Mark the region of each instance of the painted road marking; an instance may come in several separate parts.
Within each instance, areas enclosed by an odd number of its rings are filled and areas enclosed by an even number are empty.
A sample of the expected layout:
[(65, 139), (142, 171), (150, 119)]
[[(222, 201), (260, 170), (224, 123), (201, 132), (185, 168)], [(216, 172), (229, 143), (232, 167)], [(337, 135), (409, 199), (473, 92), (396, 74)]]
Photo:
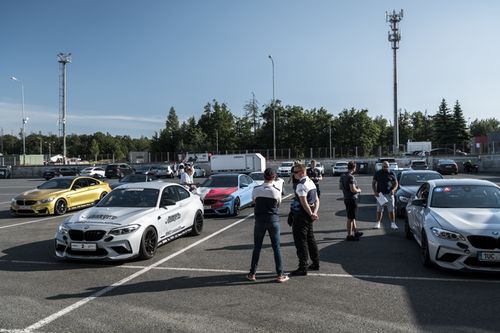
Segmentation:
[[(50, 217), (33, 220), (19, 223), (11, 225), (3, 226), (0, 227), (0, 229), (2, 229), (19, 226), (22, 225), (34, 223), (41, 221), (49, 220), (59, 218), (62, 216), (52, 216), (54, 217)], [(63, 215), (66, 216), (64, 217), (73, 215), (74, 214), (69, 214), (71, 215)]]

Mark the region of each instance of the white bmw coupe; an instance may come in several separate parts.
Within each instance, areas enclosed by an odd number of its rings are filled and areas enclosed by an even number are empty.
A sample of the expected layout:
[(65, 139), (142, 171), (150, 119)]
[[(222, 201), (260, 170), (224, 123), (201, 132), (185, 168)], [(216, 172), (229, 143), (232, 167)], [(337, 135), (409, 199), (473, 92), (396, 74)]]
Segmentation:
[(61, 258), (94, 260), (92, 259), (122, 260), (137, 257), (144, 259), (152, 258), (155, 254), (158, 246), (186, 234), (199, 235), (203, 227), (203, 205), (199, 196), (188, 191), (178, 184), (162, 182), (127, 183), (114, 190), (107, 195), (94, 207), (80, 212), (68, 218), (59, 226), (55, 236), (55, 255)]

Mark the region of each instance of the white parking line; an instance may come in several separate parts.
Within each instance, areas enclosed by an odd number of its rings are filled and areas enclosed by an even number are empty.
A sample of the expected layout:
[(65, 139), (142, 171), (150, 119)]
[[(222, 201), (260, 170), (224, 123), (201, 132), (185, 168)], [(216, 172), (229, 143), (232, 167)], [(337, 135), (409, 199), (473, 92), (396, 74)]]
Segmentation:
[[(60, 217), (62, 216), (52, 216), (54, 217), (50, 217), (33, 220), (19, 223), (11, 225), (3, 226), (0, 227), (0, 229), (2, 229), (19, 226), (22, 225), (34, 223), (41, 221), (55, 219)], [(74, 214), (69, 214), (71, 215), (64, 215), (66, 216), (70, 216)]]
[(111, 291), (115, 288), (124, 284), (145, 273), (171, 259), (204, 242), (229, 229), (241, 223), (254, 215), (253, 213), (221, 229), (174, 253), (162, 259), (157, 262), (145, 267), (139, 271), (97, 292), (92, 295), (81, 300), (33, 324), (24, 329), (25, 332), (30, 332), (34, 330), (37, 330), (55, 320), (74, 310), (99, 297)]

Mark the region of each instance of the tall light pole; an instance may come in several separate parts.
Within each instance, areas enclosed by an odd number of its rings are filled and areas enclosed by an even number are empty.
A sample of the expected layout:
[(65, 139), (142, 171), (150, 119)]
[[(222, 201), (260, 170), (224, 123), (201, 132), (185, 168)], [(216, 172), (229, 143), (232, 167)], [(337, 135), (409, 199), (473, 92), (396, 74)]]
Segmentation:
[(23, 81), (13, 76), (12, 75), (11, 79), (20, 83), (21, 84), (22, 102), (22, 132), (23, 152), (23, 163), (21, 164), (25, 165), (26, 148), (25, 137), (25, 126), (29, 118), (25, 118), (24, 113), (24, 86)]
[(67, 105), (66, 90), (67, 92), (66, 83), (66, 65), (71, 62), (71, 53), (66, 54), (60, 53), (57, 55), (61, 70), (60, 83), (60, 121), (62, 121), (63, 150), (63, 164), (66, 164), (66, 155), (67, 151), (66, 142), (66, 123)]
[(403, 11), (402, 8), (398, 14), (394, 9), (391, 13), (386, 12), (386, 22), (390, 23), (391, 31), (388, 32), (388, 39), (391, 44), (393, 51), (393, 75), (394, 87), (393, 85), (394, 93), (394, 119), (393, 142), (393, 153), (397, 154), (399, 150), (399, 127), (397, 107), (397, 57), (397, 52), (396, 52), (399, 47), (399, 42), (401, 39), (401, 34), (399, 31), (398, 23), (400, 22), (403, 17)]
[(273, 122), (273, 155), (275, 161), (276, 159), (276, 136), (275, 117), (275, 88), (274, 69), (274, 62), (273, 58), (270, 54), (268, 57), (271, 61), (272, 65), (272, 89), (273, 95), (272, 102)]

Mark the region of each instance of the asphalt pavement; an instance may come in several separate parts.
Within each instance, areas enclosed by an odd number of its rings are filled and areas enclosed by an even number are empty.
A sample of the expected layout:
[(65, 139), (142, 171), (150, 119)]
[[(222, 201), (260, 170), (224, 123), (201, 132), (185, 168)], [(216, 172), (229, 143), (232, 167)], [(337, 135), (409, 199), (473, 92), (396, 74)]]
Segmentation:
[[(359, 209), (358, 229), (365, 233), (359, 242), (345, 242), (346, 216), (337, 177), (326, 176), (321, 183), (320, 219), (314, 225), (321, 258), (321, 269), (304, 277), (292, 277), (285, 284), (276, 283), (272, 251), (269, 238), (265, 239), (256, 282), (246, 281), (245, 276), (249, 269), (253, 244), (253, 212), (251, 208), (243, 209), (239, 217), (206, 218), (201, 236), (180, 238), (159, 248), (155, 257), (147, 261), (130, 261), (122, 263), (68, 262), (57, 260), (53, 255), (53, 239), (57, 227), (65, 217), (12, 217), (9, 212), (10, 199), (18, 193), (36, 187), (43, 179), (0, 179), (0, 332), (286, 332), (498, 332), (500, 325), (498, 313), (498, 293), (500, 289), (500, 275), (450, 272), (421, 266), (417, 242), (404, 239), (403, 220), (398, 220), (400, 230), (392, 231), (385, 213), (381, 230), (374, 229), (375, 200), (371, 193), (371, 175), (359, 175), (357, 179), (362, 191)], [(291, 197), (286, 197), (281, 208), (281, 243), (285, 269), (289, 271), (296, 269), (297, 261), (290, 227), (285, 223)], [(470, 177), (488, 179), (500, 185), (500, 176), (478, 174)], [(291, 185), (287, 183), (287, 193), (291, 193)]]

